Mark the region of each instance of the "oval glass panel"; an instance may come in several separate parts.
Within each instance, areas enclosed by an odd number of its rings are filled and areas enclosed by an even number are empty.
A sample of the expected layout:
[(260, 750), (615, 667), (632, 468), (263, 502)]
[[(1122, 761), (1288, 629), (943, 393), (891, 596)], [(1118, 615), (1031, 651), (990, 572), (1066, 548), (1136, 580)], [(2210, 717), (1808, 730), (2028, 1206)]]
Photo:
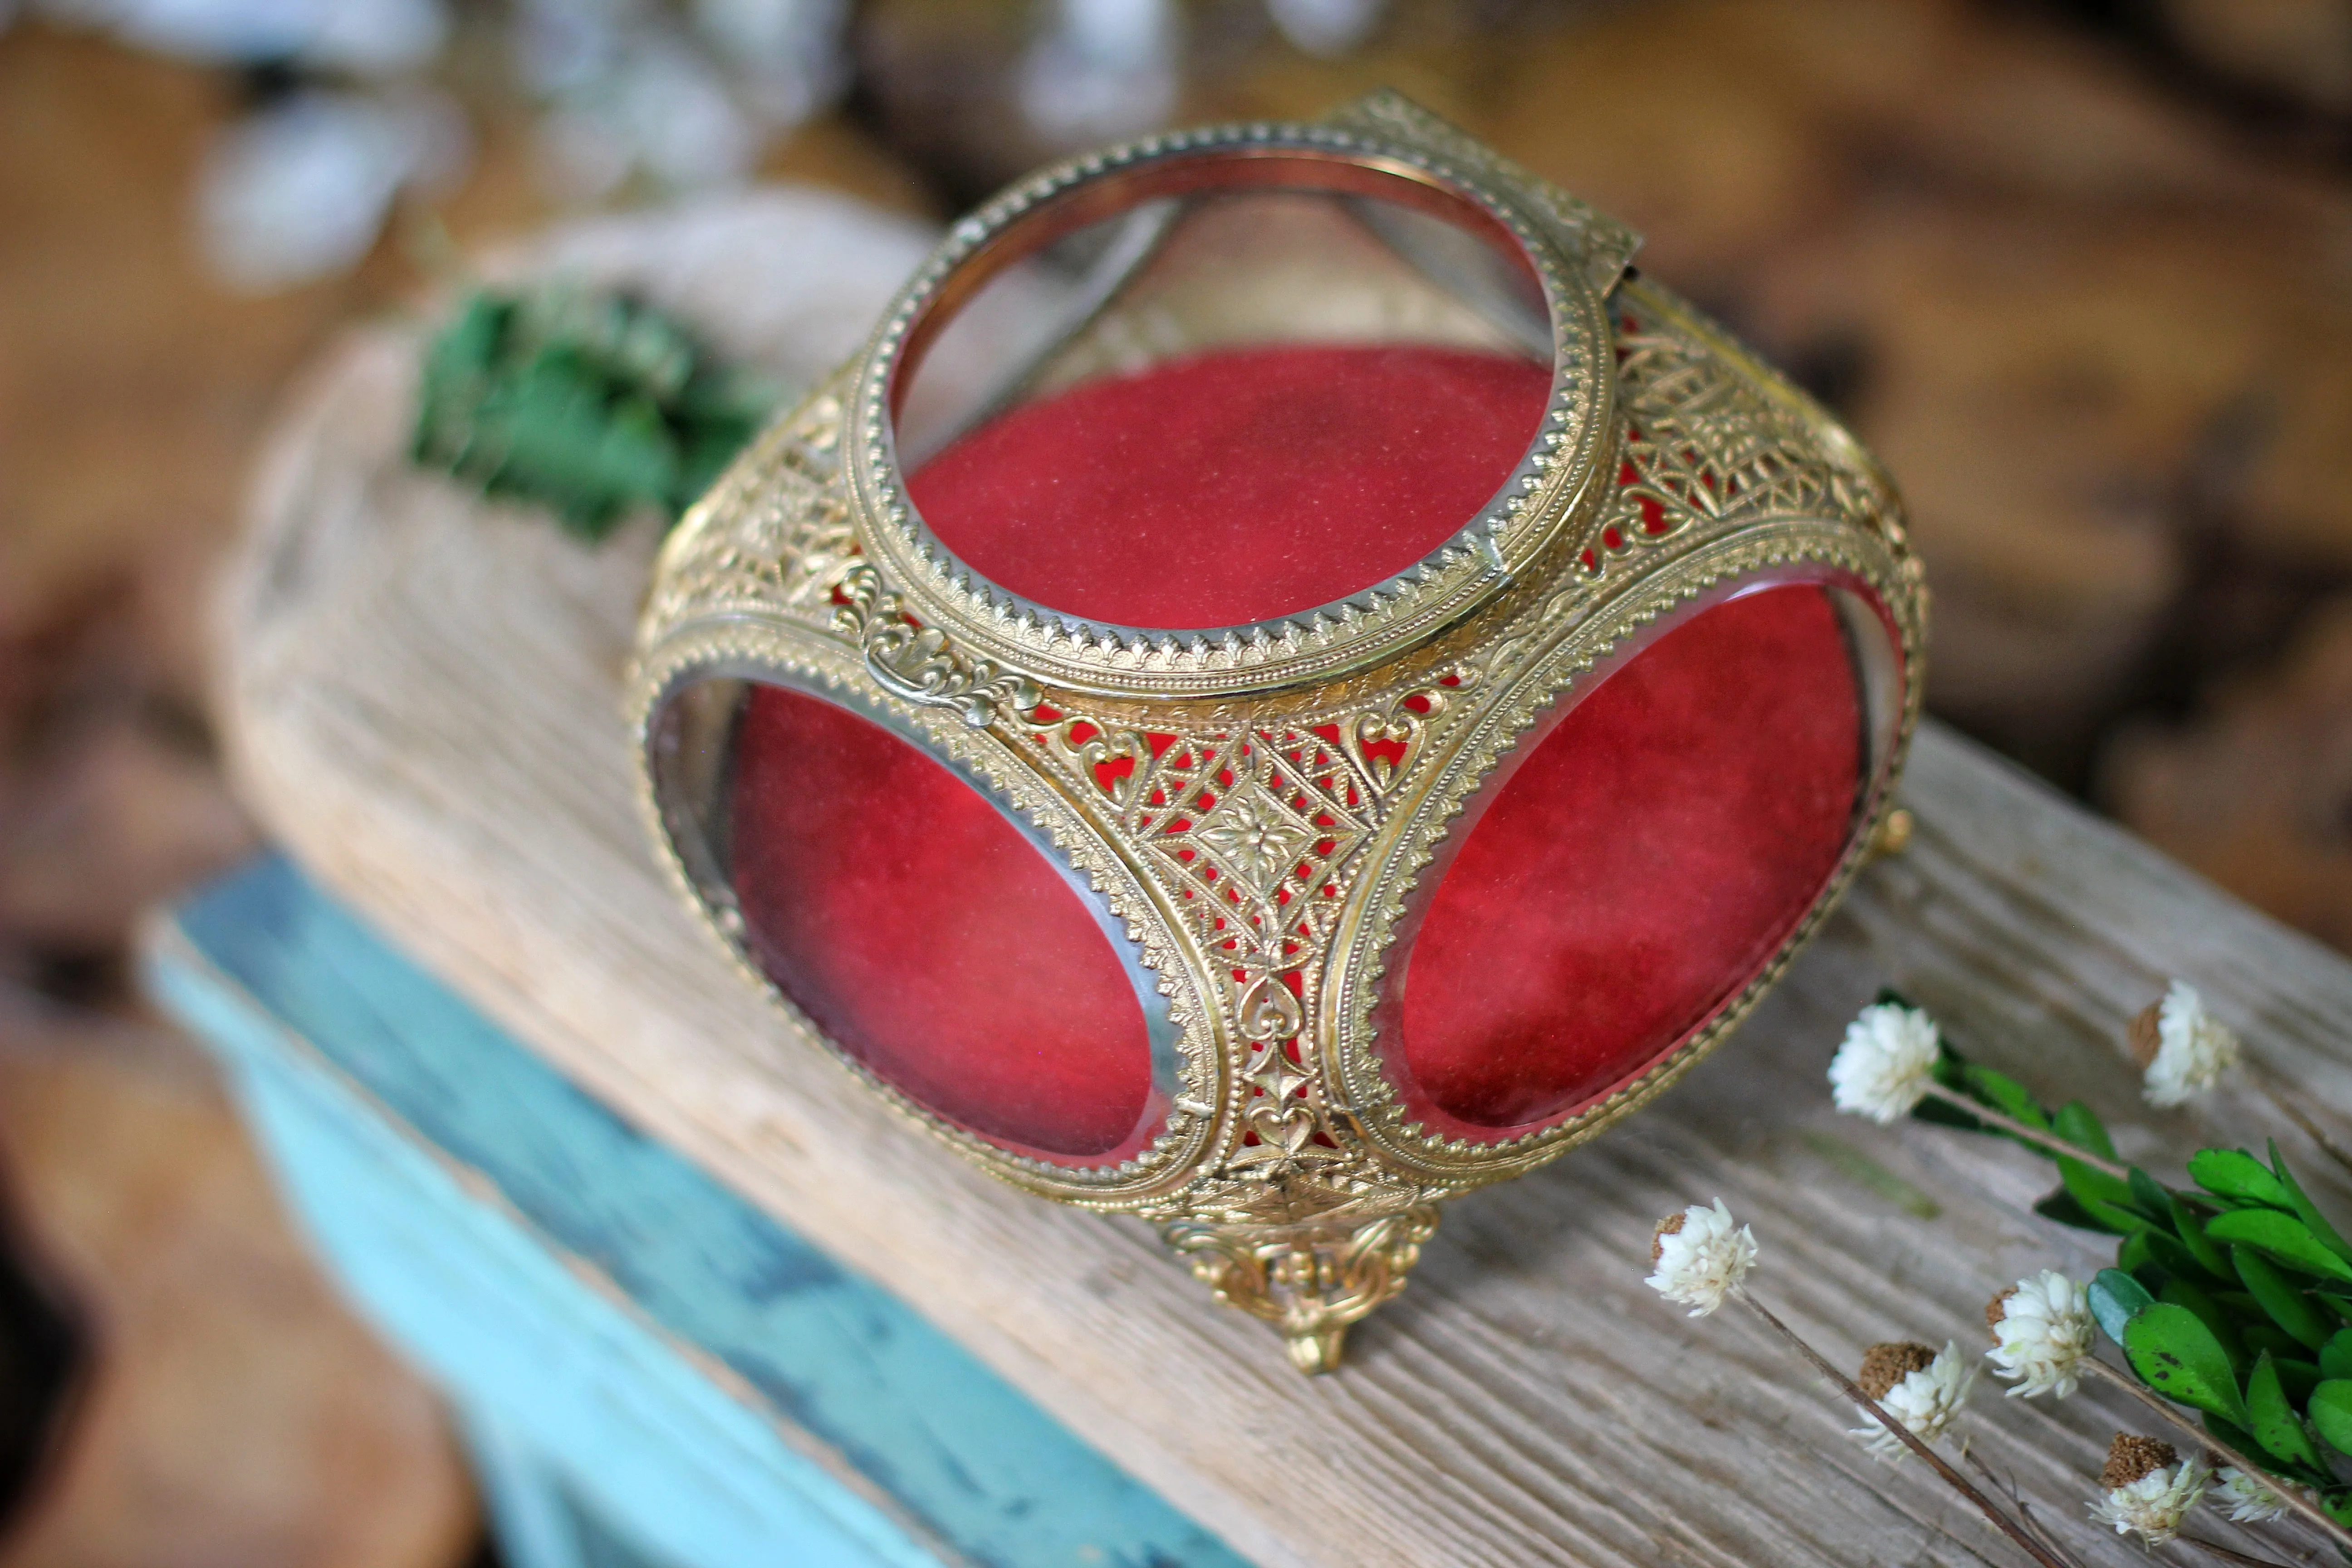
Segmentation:
[(1066, 1163), (1109, 1163), (1141, 1149), (1165, 1116), (1137, 979), (1086, 895), (1022, 828), (961, 777), (889, 730), (833, 703), (789, 688), (751, 685), (736, 715), (724, 866), (742, 915), (743, 942), (768, 976), (841, 1048), (926, 1108), (1006, 1147)]
[(1386, 1059), (1412, 1112), (1447, 1135), (1496, 1140), (1559, 1121), (1640, 1075), (1737, 997), (1780, 950), (1829, 885), (1859, 824), (1859, 807), (1892, 726), (1892, 644), (1882, 618), (1851, 590), (1811, 582), (1762, 585), (1683, 613), (1627, 655), (1484, 787), (1402, 939), (1409, 949), (1381, 1019)]
[(1050, 610), (1098, 625), (1197, 632), (1307, 613), (1380, 584), (1437, 552), (1496, 499), (1538, 436), (1553, 375), (1550, 315), (1524, 253), (1466, 201), (1417, 185), (1412, 203), (1361, 190), (1313, 188), (1317, 178), (1364, 175), (1302, 163), (1275, 184), (1149, 194), (1080, 224), (1048, 214), (1013, 226), (1001, 244), (1021, 254), (956, 306), (900, 373), (893, 429), (911, 501), (936, 541), (982, 578)]

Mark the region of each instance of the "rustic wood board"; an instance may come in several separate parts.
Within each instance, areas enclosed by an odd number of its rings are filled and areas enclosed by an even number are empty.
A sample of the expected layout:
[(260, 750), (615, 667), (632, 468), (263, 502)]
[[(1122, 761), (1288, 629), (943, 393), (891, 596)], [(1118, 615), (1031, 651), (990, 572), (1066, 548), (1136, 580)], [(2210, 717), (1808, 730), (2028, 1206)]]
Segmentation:
[[(2012, 1148), (1925, 1128), (1883, 1131), (1832, 1114), (1822, 1074), (1845, 1018), (1887, 983), (1933, 1007), (1972, 1050), (2108, 1115), (2125, 1152), (2168, 1171), (2194, 1142), (2289, 1131), (2262, 1096), (2242, 1085), (2185, 1114), (2145, 1110), (2116, 1045), (2125, 1021), (2176, 973), (2191, 979), (2317, 1115), (2352, 1119), (2342, 1021), (2352, 1016), (2352, 965), (2270, 922), (1936, 725), (1922, 731), (1904, 791), (1921, 825), (1907, 854), (1873, 868), (1790, 979), (1736, 1039), (1655, 1106), (1538, 1174), (1455, 1205), (1403, 1297), (1357, 1331), (1341, 1373), (1302, 1378), (1265, 1328), (1216, 1306), (1139, 1225), (1054, 1207), (1001, 1186), (900, 1123), (768, 1010), (673, 900), (643, 837), (615, 694), (651, 541), (641, 534), (586, 554), (528, 515), (481, 508), (400, 464), (414, 343), (388, 331), (351, 342), (308, 384), (265, 466), (247, 559), (225, 598), (223, 701), (248, 800), (315, 874), (490, 1015), (623, 1111), (919, 1309), (1052, 1412), (1253, 1559), (1272, 1564), (1942, 1563), (2016, 1559), (1915, 1464), (1890, 1472), (1840, 1436), (1854, 1415), (1742, 1320), (1686, 1321), (1641, 1285), (1653, 1221), (1687, 1201), (1726, 1196), (1764, 1245), (1759, 1290), (1836, 1360), (1887, 1337), (1982, 1345), (1981, 1305), (1995, 1289), (2038, 1267), (2095, 1268), (2096, 1247), (2029, 1214), (2048, 1167)], [(2121, 1407), (1998, 1399), (1987, 1385), (1973, 1416), (1976, 1451), (2019, 1479), (2091, 1563), (2139, 1560), (2083, 1521), (2083, 1502)], [(608, 255), (690, 307), (760, 283), (749, 260), (688, 265), (653, 224)], [(1932, 1219), (1860, 1171), (1858, 1155), (1935, 1200)]]

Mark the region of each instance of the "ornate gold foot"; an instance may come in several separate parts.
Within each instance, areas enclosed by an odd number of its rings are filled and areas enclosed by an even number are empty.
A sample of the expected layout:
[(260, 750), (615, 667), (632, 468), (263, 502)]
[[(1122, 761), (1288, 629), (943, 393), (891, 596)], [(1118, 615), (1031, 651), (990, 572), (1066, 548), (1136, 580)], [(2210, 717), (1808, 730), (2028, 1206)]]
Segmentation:
[(1164, 1226), (1163, 1236), (1220, 1300), (1271, 1322), (1284, 1334), (1293, 1363), (1308, 1374), (1331, 1371), (1341, 1360), (1347, 1329), (1401, 1291), (1439, 1216), (1433, 1205), (1418, 1205), (1368, 1219), (1286, 1226), (1218, 1225), (1189, 1221)]
[(1900, 854), (1907, 847), (1915, 831), (1916, 818), (1907, 808), (1897, 807), (1886, 813), (1872, 834), (1866, 851), (1868, 858), (1874, 859)]

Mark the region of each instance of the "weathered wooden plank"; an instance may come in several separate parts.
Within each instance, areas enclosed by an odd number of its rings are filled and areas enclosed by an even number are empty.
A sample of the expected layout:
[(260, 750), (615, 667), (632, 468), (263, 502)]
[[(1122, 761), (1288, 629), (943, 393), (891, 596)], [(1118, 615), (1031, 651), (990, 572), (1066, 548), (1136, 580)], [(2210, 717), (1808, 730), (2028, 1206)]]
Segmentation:
[[(1681, 1203), (1721, 1194), (1753, 1222), (1768, 1251), (1762, 1287), (1834, 1357), (1890, 1336), (1980, 1342), (1982, 1300), (2032, 1267), (2090, 1265), (2093, 1247), (2029, 1215), (2047, 1169), (2017, 1151), (1935, 1131), (1882, 1131), (1834, 1118), (1821, 1075), (1844, 1018), (1889, 982), (1936, 1007), (1979, 1054), (2109, 1113), (2127, 1152), (2164, 1163), (2204, 1137), (2256, 1140), (2280, 1119), (2244, 1089), (2183, 1114), (2142, 1110), (2114, 1041), (2169, 973), (2193, 979), (2319, 1112), (2352, 1112), (2340, 1022), (2352, 1015), (2352, 967), (2256, 916), (1940, 729), (1923, 732), (1906, 791), (1922, 823), (1910, 853), (1869, 873), (1841, 916), (1741, 1036), (1656, 1106), (1540, 1174), (1457, 1205), (1402, 1300), (1358, 1331), (1340, 1375), (1300, 1379), (1263, 1328), (1216, 1308), (1137, 1226), (1052, 1208), (997, 1186), (897, 1122), (744, 988), (657, 878), (628, 794), (627, 741), (613, 706), (647, 542), (589, 557), (528, 520), (487, 514), (393, 461), (408, 385), (403, 345), (383, 336), (360, 342), (317, 382), (278, 447), (259, 501), (251, 561), (229, 604), (225, 702), (249, 797), (317, 874), (509, 1028), (623, 1110), (919, 1309), (1165, 1496), (1269, 1564), (2007, 1562), (2005, 1548), (1913, 1467), (1890, 1475), (1839, 1436), (1852, 1416), (1739, 1322), (1688, 1323), (1640, 1286), (1651, 1223)], [(1984, 1398), (1976, 1450), (2019, 1475), (2046, 1515), (2076, 1519), (2117, 1411)], [(1940, 1214), (1925, 1221), (1851, 1175), (1854, 1151), (1934, 1197)], [(2129, 1561), (2116, 1542), (2077, 1531), (2092, 1561)]]
[[(945, 1563), (1076, 1568), (1234, 1568), (1233, 1554), (1063, 1429), (919, 1317), (590, 1099), (322, 897), (284, 859), (268, 859), (214, 885), (176, 911), (146, 945), (149, 985), (219, 1053), (299, 1214), (362, 1308), (457, 1397), (493, 1443), (520, 1444), (605, 1521), (627, 1529), (661, 1561), (706, 1568), (793, 1563), (911, 1568)], [(562, 1532), (552, 1494), (535, 1499), (538, 1533)]]

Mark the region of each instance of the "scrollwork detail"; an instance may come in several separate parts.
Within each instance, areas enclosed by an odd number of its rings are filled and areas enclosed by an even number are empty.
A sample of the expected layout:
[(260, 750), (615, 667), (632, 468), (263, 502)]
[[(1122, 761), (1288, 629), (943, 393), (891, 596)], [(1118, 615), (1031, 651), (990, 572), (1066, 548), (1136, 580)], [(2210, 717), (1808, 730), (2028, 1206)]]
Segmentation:
[(835, 630), (857, 643), (867, 669), (884, 689), (912, 703), (957, 710), (968, 727), (986, 730), (1003, 710), (1024, 717), (1034, 712), (1044, 697), (1036, 682), (1023, 673), (1003, 668), (991, 659), (966, 658), (939, 628), (920, 626), (904, 613), (898, 595), (883, 591), (878, 573), (862, 562), (845, 571), (836, 593), (842, 601), (834, 616)]

